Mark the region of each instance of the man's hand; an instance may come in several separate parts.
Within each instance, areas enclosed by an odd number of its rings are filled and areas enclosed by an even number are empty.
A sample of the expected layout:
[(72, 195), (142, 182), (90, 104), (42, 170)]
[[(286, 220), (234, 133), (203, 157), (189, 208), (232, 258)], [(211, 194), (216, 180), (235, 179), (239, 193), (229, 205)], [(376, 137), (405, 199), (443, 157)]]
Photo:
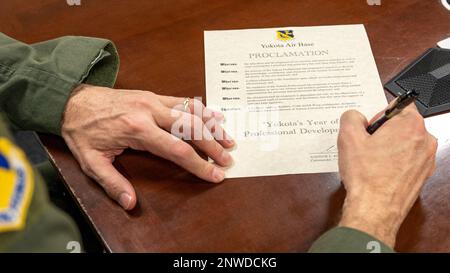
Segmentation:
[[(67, 104), (62, 124), (62, 135), (68, 146), (78, 161), (83, 171), (101, 185), (110, 197), (117, 201), (123, 208), (129, 210), (135, 207), (137, 201), (135, 192), (129, 181), (116, 170), (112, 164), (116, 156), (122, 153), (124, 149), (129, 148), (148, 152), (172, 161), (197, 176), (207, 181), (217, 183), (223, 181), (225, 173), (222, 169), (200, 157), (190, 145), (170, 133), (174, 124), (182, 125), (190, 130), (177, 130), (178, 137), (191, 140), (192, 144), (209, 156), (220, 166), (229, 166), (232, 162), (232, 158), (225, 149), (232, 147), (234, 143), (221, 128), (220, 121), (224, 115), (205, 108), (202, 103), (196, 100), (191, 100), (186, 112), (183, 106), (184, 98), (160, 96), (150, 92), (131, 90), (120, 90), (86, 85), (82, 85), (73, 92)], [(194, 108), (201, 110), (194, 113)]]
[(338, 140), (339, 156), (339, 167), (341, 178), (346, 189), (347, 193), (344, 205), (342, 218), (339, 225), (358, 229), (374, 236), (388, 245), (394, 247), (397, 231), (417, 198), (426, 179), (431, 176), (435, 168), (435, 156), (437, 148), (437, 140), (426, 131), (423, 119), (413, 103), (379, 128), (373, 135), (369, 135), (366, 131), (368, 123), (365, 117), (357, 111), (348, 111), (342, 115)]

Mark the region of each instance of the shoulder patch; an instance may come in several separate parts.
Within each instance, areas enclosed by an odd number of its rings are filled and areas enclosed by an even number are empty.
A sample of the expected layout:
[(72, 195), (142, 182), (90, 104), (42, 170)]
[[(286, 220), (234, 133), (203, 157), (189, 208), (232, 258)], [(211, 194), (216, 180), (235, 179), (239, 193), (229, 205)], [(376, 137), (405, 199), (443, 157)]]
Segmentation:
[(2, 232), (19, 230), (24, 227), (28, 210), (30, 204), (34, 186), (33, 172), (23, 152), (13, 144), (7, 138), (0, 138), (0, 233)]

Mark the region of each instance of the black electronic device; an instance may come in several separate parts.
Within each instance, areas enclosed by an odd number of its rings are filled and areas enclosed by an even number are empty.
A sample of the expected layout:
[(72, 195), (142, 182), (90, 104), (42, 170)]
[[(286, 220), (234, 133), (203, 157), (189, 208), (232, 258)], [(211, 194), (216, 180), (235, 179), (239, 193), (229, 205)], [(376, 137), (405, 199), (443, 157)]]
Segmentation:
[(409, 91), (414, 90), (420, 94), (416, 99), (416, 104), (420, 112), (424, 117), (448, 111), (450, 110), (450, 50), (441, 48), (431, 48), (391, 80), (385, 84), (385, 88), (395, 95), (399, 96)]

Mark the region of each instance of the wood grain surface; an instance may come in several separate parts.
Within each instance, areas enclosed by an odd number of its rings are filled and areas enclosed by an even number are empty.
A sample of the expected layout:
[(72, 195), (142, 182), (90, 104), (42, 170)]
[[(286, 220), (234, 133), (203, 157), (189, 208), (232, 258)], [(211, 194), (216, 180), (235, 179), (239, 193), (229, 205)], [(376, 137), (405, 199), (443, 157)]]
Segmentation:
[[(116, 87), (147, 90), (180, 97), (205, 96), (203, 30), (346, 24), (362, 23), (366, 26), (382, 81), (386, 82), (415, 58), (438, 41), (450, 36), (450, 12), (444, 9), (437, 0), (381, 0), (382, 6), (368, 6), (365, 0), (263, 0), (178, 0), (150, 1), (98, 0), (81, 0), (81, 6), (68, 6), (64, 0), (23, 1), (19, 0), (1, 0), (0, 5), (0, 31), (17, 39), (30, 43), (67, 35), (78, 35), (108, 38), (116, 43), (121, 59), (121, 67)], [(135, 186), (139, 201), (138, 207), (128, 214), (106, 196), (101, 188), (85, 176), (60, 137), (47, 135), (40, 136), (48, 152), (74, 197), (110, 252), (305, 252), (320, 234), (333, 227), (339, 219), (345, 191), (336, 173), (230, 179), (217, 186), (202, 182), (175, 165), (150, 154), (128, 151), (117, 159), (116, 166)], [(450, 246), (450, 114), (445, 114), (426, 120), (431, 132), (439, 139), (438, 166), (435, 174), (427, 183), (399, 233), (396, 250), (404, 252), (449, 252)]]

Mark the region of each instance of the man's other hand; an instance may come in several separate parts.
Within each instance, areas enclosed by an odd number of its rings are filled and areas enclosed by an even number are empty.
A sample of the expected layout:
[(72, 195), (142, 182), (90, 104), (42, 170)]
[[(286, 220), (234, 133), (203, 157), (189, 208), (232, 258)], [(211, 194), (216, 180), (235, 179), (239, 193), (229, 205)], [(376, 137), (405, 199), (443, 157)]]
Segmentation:
[[(62, 123), (62, 136), (79, 163), (83, 171), (101, 185), (110, 197), (118, 202), (124, 209), (129, 210), (135, 207), (137, 201), (134, 189), (128, 180), (116, 170), (112, 164), (116, 156), (120, 154), (127, 148), (149, 152), (169, 160), (177, 164), (202, 179), (216, 183), (223, 181), (225, 172), (219, 167), (202, 158), (189, 144), (181, 139), (188, 139), (195, 146), (211, 158), (220, 166), (229, 166), (232, 162), (231, 155), (224, 149), (232, 147), (234, 143), (222, 129), (220, 123), (223, 115), (208, 109), (198, 100), (191, 100), (184, 108), (185, 98), (162, 96), (149, 92), (133, 90), (118, 90), (81, 84), (73, 93), (67, 104)], [(175, 125), (182, 126), (181, 130), (176, 130), (178, 138), (171, 134)]]

